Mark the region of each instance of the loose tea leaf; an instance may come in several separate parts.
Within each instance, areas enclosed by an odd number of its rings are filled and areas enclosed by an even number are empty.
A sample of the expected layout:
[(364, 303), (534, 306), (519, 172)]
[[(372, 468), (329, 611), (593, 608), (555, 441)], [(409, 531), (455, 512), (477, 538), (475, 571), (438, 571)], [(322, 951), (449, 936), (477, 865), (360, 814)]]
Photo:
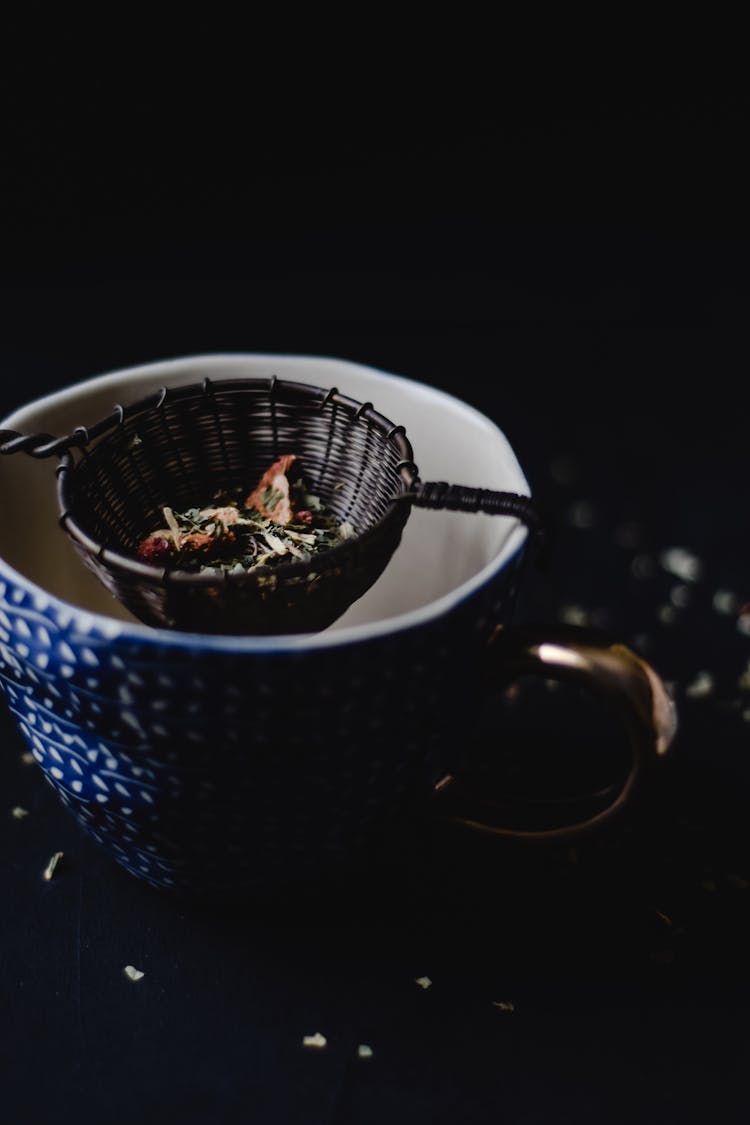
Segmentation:
[(691, 698), (702, 698), (712, 694), (714, 687), (714, 679), (710, 672), (706, 670), (700, 670), (686, 688), (684, 693)]
[(145, 975), (143, 971), (137, 969), (131, 965), (126, 965), (123, 971), (125, 976), (130, 980), (134, 982), (140, 981)]
[(339, 523), (336, 517), (325, 509), (318, 497), (308, 491), (298, 456), (287, 454), (278, 459), (263, 475), (255, 488), (243, 499), (241, 493), (217, 493), (209, 505), (176, 512), (170, 507), (163, 507), (165, 526), (152, 532), (138, 547), (138, 556), (144, 561), (191, 572), (219, 569), (237, 574), (249, 572), (261, 566), (272, 567), (297, 560), (308, 561), (317, 553), (331, 548), (356, 533), (348, 521)]
[(327, 1045), (327, 1040), (321, 1033), (317, 1032), (313, 1035), (307, 1035), (303, 1037), (303, 1047), (321, 1049)]
[(63, 851), (58, 851), (51, 857), (43, 873), (43, 877), (46, 881), (50, 881), (53, 877), (60, 861), (63, 857)]

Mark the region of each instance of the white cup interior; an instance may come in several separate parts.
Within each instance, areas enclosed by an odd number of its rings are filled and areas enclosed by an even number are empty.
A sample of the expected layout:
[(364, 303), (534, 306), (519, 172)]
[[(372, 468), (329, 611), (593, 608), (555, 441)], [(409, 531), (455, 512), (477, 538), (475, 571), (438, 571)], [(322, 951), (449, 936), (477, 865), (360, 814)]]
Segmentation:
[[(379, 412), (406, 428), (422, 478), (528, 494), (528, 485), (508, 441), (494, 423), (468, 405), (426, 385), (348, 361), (317, 357), (229, 354), (192, 357), (144, 365), (93, 378), (21, 407), (0, 424), (4, 428), (62, 435), (109, 414), (116, 403), (126, 405), (159, 388), (210, 379), (272, 376), (332, 387), (360, 401), (371, 401)], [(402, 543), (379, 581), (329, 629), (330, 633), (408, 615), (452, 595), (458, 598), (504, 564), (519, 549), (527, 530), (513, 518), (414, 509), (407, 524)], [(0, 557), (25, 578), (64, 601), (92, 613), (131, 622), (135, 619), (87, 572), (58, 524), (54, 459), (39, 461), (22, 454), (0, 457), (0, 494), (3, 517), (0, 523)]]

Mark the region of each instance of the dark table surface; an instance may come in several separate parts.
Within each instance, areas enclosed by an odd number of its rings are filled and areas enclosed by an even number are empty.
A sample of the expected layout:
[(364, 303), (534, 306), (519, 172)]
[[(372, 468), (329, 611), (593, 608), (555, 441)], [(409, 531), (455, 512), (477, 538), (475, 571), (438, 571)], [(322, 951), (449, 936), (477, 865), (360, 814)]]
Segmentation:
[[(671, 756), (622, 820), (574, 846), (524, 849), (424, 823), (398, 856), (360, 884), (306, 886), (228, 910), (176, 904), (119, 869), (82, 833), (32, 764), (7, 709), (0, 710), (0, 1006), (0, 1095), (6, 1122), (245, 1121), (315, 1125), (393, 1123), (731, 1122), (747, 1119), (750, 900), (750, 643), (740, 610), (750, 601), (750, 539), (744, 494), (747, 474), (748, 232), (738, 146), (747, 129), (744, 107), (729, 99), (706, 103), (541, 101), (521, 117), (483, 110), (471, 118), (381, 117), (368, 102), (366, 137), (343, 121), (322, 131), (311, 109), (291, 119), (283, 142), (258, 125), (254, 159), (226, 158), (232, 124), (154, 112), (147, 93), (107, 117), (92, 95), (72, 87), (64, 108), (29, 109), (17, 119), (6, 196), (0, 344), (0, 413), (66, 383), (127, 364), (194, 352), (253, 351), (338, 355), (423, 380), (468, 400), (504, 428), (556, 530), (551, 566), (529, 572), (517, 613), (518, 621), (584, 621), (607, 630), (649, 658), (674, 691), (681, 725)], [(585, 702), (533, 687), (505, 710), (519, 749), (502, 768), (527, 781), (542, 758), (606, 748), (607, 730)], [(689, 582), (666, 569), (664, 552), (678, 546), (700, 564)], [(65, 862), (49, 884), (40, 871), (58, 849)], [(302, 1037), (320, 1031), (328, 1041), (324, 1050), (304, 1049)], [(135, 984), (122, 975), (128, 963), (146, 974)]]

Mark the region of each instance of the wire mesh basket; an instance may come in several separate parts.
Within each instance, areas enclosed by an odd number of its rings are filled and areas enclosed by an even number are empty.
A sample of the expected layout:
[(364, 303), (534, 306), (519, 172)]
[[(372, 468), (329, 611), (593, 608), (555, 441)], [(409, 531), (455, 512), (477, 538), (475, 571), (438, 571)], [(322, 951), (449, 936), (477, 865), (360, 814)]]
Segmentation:
[[(201, 382), (169, 389), (163, 388), (125, 408), (119, 405), (92, 427), (79, 427), (65, 438), (0, 431), (0, 453), (26, 452), (38, 457), (59, 455), (58, 496), (61, 523), (84, 562), (112, 594), (141, 621), (151, 625), (199, 632), (253, 634), (312, 632), (328, 627), (376, 582), (398, 546), (412, 506), (512, 515), (536, 530), (541, 522), (530, 499), (516, 494), (420, 480), (406, 430), (378, 413), (370, 402), (360, 403), (331, 389), (274, 378)], [(248, 489), (281, 454), (297, 454), (310, 489), (339, 522), (350, 524), (354, 534), (326, 551), (275, 566), (257, 566), (242, 573), (214, 567), (192, 572), (142, 561), (137, 547), (161, 520), (165, 506), (182, 511), (222, 490)]]

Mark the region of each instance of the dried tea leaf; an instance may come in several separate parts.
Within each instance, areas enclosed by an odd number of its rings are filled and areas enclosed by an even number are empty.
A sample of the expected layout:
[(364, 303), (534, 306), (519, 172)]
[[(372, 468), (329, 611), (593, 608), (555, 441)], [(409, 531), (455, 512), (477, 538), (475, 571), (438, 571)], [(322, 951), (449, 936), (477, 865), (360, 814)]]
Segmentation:
[(123, 971), (125, 976), (131, 981), (136, 982), (140, 980), (145, 976), (144, 972), (137, 969), (131, 965), (126, 965)]
[(657, 616), (660, 622), (665, 625), (673, 625), (679, 620), (679, 614), (673, 605), (663, 604), (657, 608)]
[(49, 881), (52, 879), (59, 864), (62, 859), (64, 854), (61, 850), (53, 854), (44, 870), (43, 875), (44, 880)]
[(492, 1003), (495, 1008), (502, 1011), (511, 1013), (515, 1011), (515, 1006), (512, 1002), (506, 1001), (493, 1001)]
[(298, 457), (290, 454), (280, 458), (268, 469), (255, 489), (242, 501), (239, 489), (215, 493), (213, 506), (191, 508), (178, 512), (169, 507), (162, 508), (167, 526), (153, 531), (138, 545), (137, 556), (150, 565), (175, 567), (189, 572), (232, 573), (239, 575), (266, 566), (286, 565), (297, 560), (308, 562), (314, 554), (334, 547), (356, 534), (356, 530), (347, 520), (340, 525), (334, 513), (325, 509), (317, 497), (308, 492)]
[(727, 616), (732, 615), (738, 608), (738, 600), (736, 596), (733, 592), (725, 590), (717, 590), (714, 594), (712, 600), (712, 606), (717, 613)]
[(700, 559), (687, 549), (680, 547), (671, 547), (659, 553), (659, 562), (663, 569), (686, 582), (695, 582), (700, 579), (703, 569)]
[(559, 611), (558, 615), (560, 620), (567, 624), (581, 626), (585, 626), (589, 624), (589, 615), (587, 610), (578, 605), (571, 604), (562, 606)]
[(422, 976), (414, 979), (417, 984), (424, 990), (431, 988), (432, 983), (431, 979), (427, 976)]
[(314, 1033), (316, 1034), (303, 1036), (303, 1047), (310, 1048), (321, 1049), (326, 1047), (327, 1043), (326, 1037), (319, 1032)]
[(714, 688), (714, 679), (710, 672), (706, 670), (701, 670), (696, 675), (692, 682), (686, 687), (685, 692), (686, 696), (690, 698), (703, 698), (711, 694)]
[(181, 536), (179, 525), (170, 506), (165, 506), (163, 509), (165, 520), (172, 535), (175, 547), (179, 549)]
[(374, 1053), (372, 1049), (369, 1045), (365, 1044), (359, 1044), (357, 1048), (357, 1054), (359, 1058), (363, 1059), (367, 1059), (372, 1058)]
[(20, 820), (24, 818), (29, 815), (29, 811), (21, 806), (16, 806), (11, 810), (11, 814), (14, 819)]

